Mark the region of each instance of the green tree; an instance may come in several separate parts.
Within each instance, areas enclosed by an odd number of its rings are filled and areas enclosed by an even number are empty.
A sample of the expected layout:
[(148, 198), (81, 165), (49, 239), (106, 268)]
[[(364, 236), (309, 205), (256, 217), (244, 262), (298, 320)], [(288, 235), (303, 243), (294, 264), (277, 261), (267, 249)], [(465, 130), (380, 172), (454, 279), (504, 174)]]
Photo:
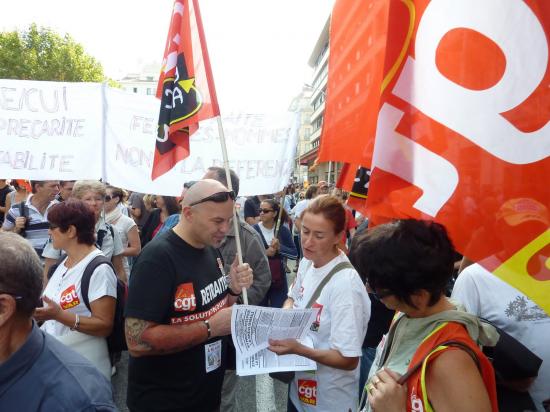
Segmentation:
[(109, 81), (104, 75), (102, 66), (96, 59), (86, 53), (81, 45), (77, 43), (67, 34), (63, 37), (48, 28), (38, 27), (33, 23), (28, 29), (23, 31), (5, 32), (0, 33), (0, 78), (11, 79), (56, 81), (79, 82), (79, 81), (96, 82)]

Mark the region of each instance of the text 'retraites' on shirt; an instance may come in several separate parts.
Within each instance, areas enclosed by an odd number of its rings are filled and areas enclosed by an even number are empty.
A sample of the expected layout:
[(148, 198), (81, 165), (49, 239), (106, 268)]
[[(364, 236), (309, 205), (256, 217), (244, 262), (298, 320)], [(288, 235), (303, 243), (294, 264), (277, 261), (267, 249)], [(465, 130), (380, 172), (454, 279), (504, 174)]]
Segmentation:
[[(228, 305), (227, 286), (216, 260), (218, 255), (215, 249), (208, 247), (201, 249), (193, 248), (171, 230), (159, 235), (146, 245), (132, 269), (126, 312), (126, 316), (175, 327), (180, 327), (207, 319)], [(221, 338), (217, 337), (191, 348), (172, 354), (157, 356), (130, 357), (128, 385), (128, 404), (131, 410), (199, 410), (210, 411), (219, 407), (227, 347), (227, 337)]]

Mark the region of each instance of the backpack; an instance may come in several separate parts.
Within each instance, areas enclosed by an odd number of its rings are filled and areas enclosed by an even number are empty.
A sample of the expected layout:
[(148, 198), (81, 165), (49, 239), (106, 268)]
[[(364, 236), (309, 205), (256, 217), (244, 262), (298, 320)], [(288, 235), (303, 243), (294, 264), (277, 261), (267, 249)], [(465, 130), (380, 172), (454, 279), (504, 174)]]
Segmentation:
[[(124, 326), (125, 322), (124, 313), (124, 308), (127, 296), (127, 286), (117, 277), (116, 295), (117, 294), (114, 318), (113, 321), (113, 328), (110, 335), (106, 338), (108, 346), (109, 353), (116, 353), (127, 349)], [(98, 255), (90, 261), (84, 270), (81, 281), (81, 291), (84, 303), (91, 313), (91, 309), (88, 294), (91, 277), (96, 268), (103, 264), (107, 264), (114, 270), (110, 260), (102, 255)], [(50, 279), (57, 268), (67, 256), (63, 255), (48, 271), (47, 278)]]

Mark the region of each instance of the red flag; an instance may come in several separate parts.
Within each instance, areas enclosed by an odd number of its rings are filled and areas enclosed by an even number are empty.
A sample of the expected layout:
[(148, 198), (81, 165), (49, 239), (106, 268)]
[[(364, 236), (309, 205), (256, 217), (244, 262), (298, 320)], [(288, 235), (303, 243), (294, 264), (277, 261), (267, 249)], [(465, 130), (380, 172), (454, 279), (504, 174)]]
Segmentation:
[(219, 111), (203, 29), (197, 0), (176, 0), (173, 9), (156, 96), (161, 100), (157, 138), (152, 173), (153, 180), (170, 170), (178, 162), (189, 156), (189, 136), (198, 129), (198, 122), (219, 115)]
[[(338, 160), (359, 164), (372, 169), (367, 203), (371, 222), (380, 223), (390, 219), (406, 217), (434, 219), (446, 226), (458, 250), (526, 294), (550, 314), (550, 273), (550, 192), (547, 181), (550, 171), (550, 1), (540, 0), (495, 2), (471, 0), (388, 0), (376, 2), (357, 2), (353, 0), (337, 0), (331, 24), (329, 75), (323, 135), (321, 139), (321, 160)], [(360, 45), (370, 45), (365, 51)]]

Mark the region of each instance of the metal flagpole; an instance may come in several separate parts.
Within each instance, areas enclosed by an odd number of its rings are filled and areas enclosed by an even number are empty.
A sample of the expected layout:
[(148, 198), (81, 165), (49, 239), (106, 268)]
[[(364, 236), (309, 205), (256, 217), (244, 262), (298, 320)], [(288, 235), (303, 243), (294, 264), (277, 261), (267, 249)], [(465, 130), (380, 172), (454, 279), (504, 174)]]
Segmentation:
[[(233, 192), (232, 182), (231, 179), (225, 137), (221, 117), (222, 116), (218, 115), (217, 120), (219, 132), (220, 142), (222, 150), (223, 159), (228, 189)], [(236, 214), (235, 201), (234, 205), (233, 216), (233, 228), (234, 228), (238, 260), (239, 264), (243, 265), (242, 250), (240, 239), (238, 216)], [(242, 288), (243, 300), (244, 304), (248, 306), (248, 301), (247, 292), (246, 288)]]

